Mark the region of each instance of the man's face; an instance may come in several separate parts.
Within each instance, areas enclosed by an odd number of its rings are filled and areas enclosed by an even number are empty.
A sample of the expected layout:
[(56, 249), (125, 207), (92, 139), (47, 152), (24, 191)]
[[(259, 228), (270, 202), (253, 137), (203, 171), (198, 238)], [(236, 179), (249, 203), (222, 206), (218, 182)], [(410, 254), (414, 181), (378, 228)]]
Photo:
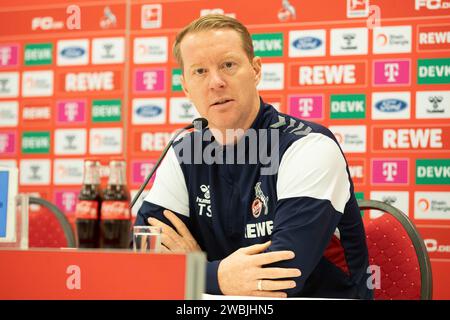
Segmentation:
[(180, 44), (180, 49), (184, 67), (181, 79), (184, 91), (187, 96), (197, 108), (201, 116), (208, 119), (210, 127), (222, 130), (229, 128), (236, 129), (246, 129), (250, 127), (259, 109), (259, 97), (256, 87), (260, 80), (261, 72), (261, 65), (260, 58), (256, 57), (250, 62), (243, 48), (241, 37), (236, 31), (229, 29), (222, 29), (198, 32), (186, 35)]

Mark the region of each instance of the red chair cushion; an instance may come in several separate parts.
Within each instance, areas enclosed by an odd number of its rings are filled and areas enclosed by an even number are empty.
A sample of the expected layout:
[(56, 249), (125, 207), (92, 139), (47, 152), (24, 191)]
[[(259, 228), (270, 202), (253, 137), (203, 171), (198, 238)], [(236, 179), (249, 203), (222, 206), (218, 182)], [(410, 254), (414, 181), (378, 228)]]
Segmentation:
[(29, 216), (29, 247), (66, 247), (67, 243), (64, 232), (57, 219), (51, 212), (41, 206), (41, 209), (37, 211), (30, 211)]
[(366, 235), (369, 254), (369, 265), (380, 266), (381, 274), (380, 288), (374, 290), (374, 296), (375, 300), (403, 300), (420, 299), (421, 281), (419, 264), (417, 256), (411, 240), (406, 231), (398, 220), (388, 214), (384, 214), (380, 217), (365, 222)]

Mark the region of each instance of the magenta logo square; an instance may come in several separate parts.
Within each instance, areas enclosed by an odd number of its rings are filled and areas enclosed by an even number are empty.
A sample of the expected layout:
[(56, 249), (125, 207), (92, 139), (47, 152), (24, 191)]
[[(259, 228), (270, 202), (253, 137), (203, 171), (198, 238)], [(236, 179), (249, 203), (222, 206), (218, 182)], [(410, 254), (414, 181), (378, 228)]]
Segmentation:
[(289, 96), (289, 114), (295, 117), (303, 119), (323, 119), (323, 95), (299, 95), (297, 96)]
[(16, 133), (12, 132), (0, 132), (0, 155), (8, 155), (13, 154), (15, 153), (16, 139)]
[(57, 122), (66, 123), (72, 123), (85, 122), (86, 112), (86, 102), (82, 100), (69, 100), (65, 101), (57, 101)]
[(374, 61), (374, 85), (410, 85), (410, 60), (384, 60), (382, 61)]
[(408, 160), (406, 159), (399, 160), (391, 159), (384, 160), (372, 160), (372, 184), (408, 184)]
[(17, 66), (18, 64), (18, 54), (19, 50), (18, 45), (0, 45), (0, 67), (6, 67)]
[(77, 201), (79, 192), (77, 191), (69, 190), (71, 191), (55, 191), (55, 202), (56, 206), (66, 213), (74, 213), (75, 211)]
[[(155, 165), (156, 161), (148, 160), (150, 161), (137, 161), (132, 163), (132, 183), (135, 184), (142, 184), (147, 176), (151, 171)], [(150, 181), (150, 183), (153, 183), (155, 176), (155, 174)]]
[(140, 92), (159, 92), (165, 90), (165, 69), (146, 69), (144, 70), (139, 70), (135, 71), (135, 91)]

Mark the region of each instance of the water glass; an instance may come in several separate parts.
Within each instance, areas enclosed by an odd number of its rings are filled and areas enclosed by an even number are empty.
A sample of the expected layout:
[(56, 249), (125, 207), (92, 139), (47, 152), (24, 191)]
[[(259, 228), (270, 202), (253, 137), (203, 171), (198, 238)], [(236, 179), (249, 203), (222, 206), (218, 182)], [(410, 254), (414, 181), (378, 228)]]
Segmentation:
[(161, 234), (162, 230), (161, 227), (151, 226), (134, 226), (133, 229), (133, 248), (134, 252), (158, 253), (161, 252)]

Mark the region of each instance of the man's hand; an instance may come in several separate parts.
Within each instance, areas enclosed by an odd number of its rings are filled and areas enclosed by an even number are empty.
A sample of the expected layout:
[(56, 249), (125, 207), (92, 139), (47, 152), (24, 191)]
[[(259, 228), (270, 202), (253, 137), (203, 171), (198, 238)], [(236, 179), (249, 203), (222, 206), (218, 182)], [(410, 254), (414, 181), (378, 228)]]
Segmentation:
[(168, 210), (164, 210), (163, 214), (172, 224), (175, 227), (176, 231), (172, 228), (166, 224), (154, 218), (149, 218), (148, 223), (152, 226), (157, 226), (162, 228), (161, 242), (163, 251), (168, 252), (185, 253), (197, 251), (201, 251), (201, 249), (196, 241), (186, 226), (175, 214)]
[(295, 254), (291, 251), (281, 251), (261, 253), (270, 246), (270, 241), (265, 243), (242, 248), (237, 250), (233, 253), (221, 261), (218, 268), (218, 280), (220, 289), (224, 295), (235, 295), (256, 296), (285, 298), (288, 294), (279, 291), (296, 287), (295, 281), (291, 280), (277, 280), (277, 279), (298, 277), (302, 274), (299, 269), (291, 268), (264, 268), (261, 266), (273, 263), (294, 258)]

